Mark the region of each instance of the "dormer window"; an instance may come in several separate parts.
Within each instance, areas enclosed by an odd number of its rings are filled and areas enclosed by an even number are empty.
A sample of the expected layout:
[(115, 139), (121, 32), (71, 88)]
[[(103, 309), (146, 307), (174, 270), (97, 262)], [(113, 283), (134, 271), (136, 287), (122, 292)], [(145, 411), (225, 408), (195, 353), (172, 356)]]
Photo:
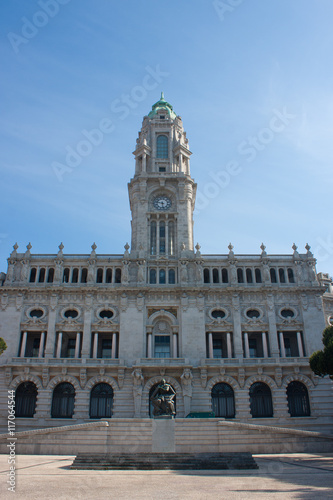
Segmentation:
[(168, 158), (168, 137), (165, 135), (159, 135), (157, 138), (157, 152), (156, 157), (160, 159), (164, 159)]
[(160, 119), (165, 119), (165, 115), (160, 115)]

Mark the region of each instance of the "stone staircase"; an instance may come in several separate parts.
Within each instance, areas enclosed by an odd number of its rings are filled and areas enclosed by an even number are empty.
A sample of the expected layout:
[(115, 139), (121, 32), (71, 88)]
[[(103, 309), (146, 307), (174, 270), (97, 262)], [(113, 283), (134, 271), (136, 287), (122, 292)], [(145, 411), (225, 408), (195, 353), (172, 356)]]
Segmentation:
[(70, 469), (81, 470), (186, 470), (221, 470), (232, 469), (236, 470), (257, 469), (258, 467), (255, 461), (250, 453), (199, 453), (195, 454), (187, 453), (152, 453), (122, 454), (86, 454), (82, 453), (77, 455)]

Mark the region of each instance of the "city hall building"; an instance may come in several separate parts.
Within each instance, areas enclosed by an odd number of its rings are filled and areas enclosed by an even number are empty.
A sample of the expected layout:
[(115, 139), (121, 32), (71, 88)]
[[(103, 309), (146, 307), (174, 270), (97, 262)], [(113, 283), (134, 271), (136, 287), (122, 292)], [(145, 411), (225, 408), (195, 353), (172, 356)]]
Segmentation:
[(31, 253), (31, 244), (21, 253), (16, 244), (8, 260), (7, 274), (2, 273), (0, 292), (0, 337), (4, 338), (8, 347), (0, 358), (1, 430), (7, 432), (7, 390), (16, 392), (16, 430), (34, 429), (84, 423), (102, 419), (149, 419), (153, 416), (150, 397), (163, 378), (175, 391), (176, 421), (189, 415), (200, 417), (211, 415), (241, 423), (254, 423), (293, 428), (331, 432), (333, 408), (331, 380), (314, 376), (309, 367), (309, 355), (322, 347), (321, 338), (323, 329), (333, 322), (333, 286), (330, 276), (316, 273), (314, 257), (308, 245), (300, 252), (294, 244), (291, 255), (269, 255), (262, 244), (259, 255), (237, 255), (230, 243), (227, 253), (219, 255), (204, 255), (193, 237), (193, 216), (197, 186), (190, 172), (190, 149), (182, 121), (162, 95), (143, 122), (135, 147), (135, 172), (128, 185), (132, 224), (131, 245), (126, 244), (122, 255), (100, 255), (94, 243), (89, 254), (65, 254), (61, 243), (57, 253), (44, 255)]

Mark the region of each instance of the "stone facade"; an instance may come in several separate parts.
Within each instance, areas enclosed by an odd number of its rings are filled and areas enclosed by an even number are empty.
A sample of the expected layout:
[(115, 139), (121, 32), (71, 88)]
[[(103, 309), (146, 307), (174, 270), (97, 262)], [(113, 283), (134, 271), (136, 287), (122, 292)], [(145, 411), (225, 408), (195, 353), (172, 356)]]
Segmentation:
[[(163, 378), (176, 390), (176, 417), (182, 418), (190, 412), (212, 412), (243, 423), (257, 423), (312, 430), (331, 429), (333, 404), (330, 380), (315, 377), (309, 367), (308, 358), (314, 351), (322, 348), (321, 335), (324, 327), (333, 322), (333, 287), (331, 278), (324, 274), (316, 275), (315, 260), (308, 244), (303, 254), (294, 246), (291, 255), (268, 255), (263, 244), (259, 255), (236, 255), (231, 244), (226, 255), (203, 255), (193, 240), (193, 214), (195, 203), (196, 185), (190, 174), (190, 150), (181, 119), (162, 97), (144, 119), (135, 150), (135, 175), (128, 185), (132, 220), (131, 247), (126, 243), (124, 255), (99, 255), (94, 243), (90, 254), (65, 255), (62, 243), (55, 255), (32, 254), (30, 243), (25, 253), (19, 253), (16, 244), (8, 260), (7, 274), (2, 273), (0, 334), (9, 346), (2, 356), (0, 369), (2, 430), (6, 431), (7, 391), (22, 388), (25, 381), (35, 388), (35, 395), (28, 395), (21, 410), (23, 415), (29, 413), (28, 398), (37, 400), (32, 415), (17, 418), (20, 430), (88, 422), (96, 418), (149, 418), (149, 392)], [(70, 406), (54, 410), (56, 387), (67, 382), (74, 391), (62, 401)], [(293, 410), (288, 387), (295, 381), (304, 389), (301, 406)], [(92, 403), (92, 393), (100, 383), (110, 387), (109, 397), (104, 386)], [(220, 391), (211, 405), (217, 387)], [(268, 390), (269, 395), (260, 393), (263, 388)], [(259, 393), (250, 392), (259, 387)]]

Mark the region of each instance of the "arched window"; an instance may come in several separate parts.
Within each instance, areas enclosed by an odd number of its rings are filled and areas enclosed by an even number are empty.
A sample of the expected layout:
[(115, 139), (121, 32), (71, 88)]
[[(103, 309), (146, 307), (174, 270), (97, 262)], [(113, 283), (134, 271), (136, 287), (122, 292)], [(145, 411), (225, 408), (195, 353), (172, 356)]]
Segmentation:
[(295, 417), (310, 416), (310, 409), (308, 393), (306, 386), (302, 382), (294, 381), (288, 384), (287, 391), (288, 409), (291, 417)]
[(154, 358), (171, 358), (171, 354), (170, 335), (160, 334), (162, 335), (155, 335), (154, 338)]
[(159, 228), (159, 253), (161, 254), (165, 254), (166, 252), (166, 228), (165, 223), (164, 221), (160, 221)]
[(252, 269), (248, 268), (246, 270), (246, 279), (247, 283), (253, 283)]
[(65, 268), (63, 274), (63, 281), (64, 283), (68, 283), (69, 281), (69, 268)]
[(150, 251), (151, 255), (156, 255), (156, 242), (157, 226), (156, 221), (152, 221), (150, 227)]
[(121, 282), (121, 270), (120, 268), (116, 268), (115, 275), (115, 282), (116, 284), (120, 284)]
[(41, 268), (39, 271), (39, 277), (38, 281), (39, 283), (43, 283), (45, 280), (45, 268)]
[(52, 404), (51, 415), (52, 418), (72, 418), (74, 411), (75, 390), (72, 384), (67, 382), (63, 382), (56, 386), (53, 392)]
[(175, 270), (173, 269), (169, 269), (168, 274), (168, 280), (169, 284), (175, 284)]
[(87, 268), (82, 268), (81, 273), (81, 283), (87, 283), (87, 278), (88, 272)]
[(106, 283), (110, 284), (111, 282), (112, 284), (112, 270), (111, 268), (107, 268), (106, 273)]
[(166, 273), (165, 269), (160, 269), (159, 272), (159, 284), (165, 284), (166, 282)]
[(277, 279), (276, 270), (274, 268), (270, 268), (270, 273), (271, 283), (277, 283)]
[(72, 277), (72, 283), (78, 283), (78, 268), (74, 268), (73, 270)]
[(213, 283), (219, 283), (219, 276), (218, 269), (214, 268), (213, 271)]
[(280, 283), (284, 283), (286, 282), (285, 277), (285, 272), (283, 268), (279, 268), (279, 277)]
[(30, 283), (34, 283), (36, 279), (36, 268), (31, 268), (29, 281)]
[(255, 382), (250, 388), (249, 395), (250, 393), (250, 408), (251, 414), (253, 418), (258, 418), (273, 417), (273, 409), (271, 391), (268, 385), (264, 383), (260, 382)]
[(228, 270), (225, 268), (223, 268), (222, 271), (222, 283), (228, 283), (229, 279), (228, 281)]
[(288, 279), (289, 283), (295, 283), (294, 274), (293, 269), (292, 268), (288, 268), (287, 271)]
[(54, 279), (54, 268), (49, 268), (48, 273), (47, 282), (49, 283), (53, 283)]
[[(156, 384), (150, 389), (149, 394), (149, 417), (153, 418), (153, 411), (154, 407), (151, 400), (152, 396), (154, 393), (157, 387), (159, 386), (161, 382), (159, 382)], [(173, 400), (175, 413), (176, 411), (176, 396), (174, 396)]]
[(101, 418), (111, 418), (112, 414), (113, 398), (113, 391), (112, 387), (108, 384), (104, 383), (99, 383), (92, 388), (90, 399), (90, 418), (98, 419)]
[(212, 409), (216, 417), (231, 418), (235, 418), (234, 392), (231, 386), (225, 383), (217, 383), (213, 388), (211, 392), (212, 402)]
[(238, 283), (244, 283), (243, 269), (239, 268), (237, 270), (237, 277)]
[(262, 283), (262, 281), (261, 270), (259, 268), (255, 268), (255, 279), (256, 283)]
[(204, 270), (204, 283), (210, 283), (210, 275), (209, 270), (210, 269), (206, 268)]
[(156, 284), (156, 269), (150, 269), (149, 278), (150, 278), (149, 280), (150, 284)]
[(96, 282), (99, 283), (103, 283), (103, 268), (98, 268), (97, 271)]
[(38, 393), (37, 388), (35, 384), (31, 382), (23, 382), (17, 387), (15, 397), (15, 413), (16, 417), (32, 418), (34, 415), (36, 407), (37, 393)]
[(161, 159), (165, 159), (168, 158), (168, 137), (164, 135), (159, 135), (157, 138), (157, 152), (156, 157)]

